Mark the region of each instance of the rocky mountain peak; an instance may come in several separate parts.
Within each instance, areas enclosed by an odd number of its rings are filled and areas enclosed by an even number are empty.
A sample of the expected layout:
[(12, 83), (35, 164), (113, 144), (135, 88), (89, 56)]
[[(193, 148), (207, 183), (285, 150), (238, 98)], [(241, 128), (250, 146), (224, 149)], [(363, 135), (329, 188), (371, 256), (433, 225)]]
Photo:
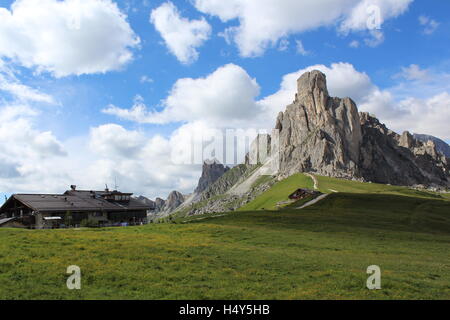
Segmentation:
[[(319, 71), (315, 70), (313, 71), (304, 73), (297, 81), (297, 94), (296, 101), (302, 104), (306, 105), (327, 106), (327, 100), (329, 96), (327, 88), (326, 75)], [(312, 97), (314, 100), (314, 104), (310, 104)]]
[(202, 192), (219, 179), (223, 174), (230, 169), (222, 164), (218, 160), (214, 159), (212, 160), (207, 160), (203, 163), (202, 170), (202, 174), (199, 180), (198, 186), (195, 190), (195, 193), (199, 194)]
[(298, 92), (293, 103), (287, 107), (284, 113), (279, 114), (276, 125), (280, 132), (281, 170), (283, 175), (288, 175), (300, 171), (315, 171), (320, 174), (347, 177), (352, 177), (358, 174), (357, 166), (360, 146), (362, 140), (360, 120), (355, 103), (349, 98), (342, 99), (329, 97), (326, 85), (326, 76), (319, 71), (312, 71), (304, 74), (298, 79)]
[(407, 148), (411, 148), (415, 147), (416, 143), (416, 139), (414, 138), (412, 134), (407, 131), (404, 131), (399, 140), (399, 146)]

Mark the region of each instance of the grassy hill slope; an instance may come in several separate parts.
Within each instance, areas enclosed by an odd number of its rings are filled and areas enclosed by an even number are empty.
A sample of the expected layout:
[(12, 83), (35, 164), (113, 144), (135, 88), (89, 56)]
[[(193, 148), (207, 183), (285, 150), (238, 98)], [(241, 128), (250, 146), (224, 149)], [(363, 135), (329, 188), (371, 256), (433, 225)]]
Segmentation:
[[(450, 242), (450, 203), (445, 200), (390, 194), (338, 193), (331, 195), (320, 203), (302, 210), (259, 211), (237, 212), (209, 219), (196, 220), (183, 224), (156, 224), (140, 227), (81, 230), (59, 230), (39, 231), (0, 229), (0, 299), (234, 299), (450, 299), (450, 257), (448, 253)], [(374, 291), (365, 289), (366, 269), (371, 264), (380, 265), (382, 272), (382, 289)], [(66, 287), (66, 267), (73, 264), (80, 266), (82, 271), (82, 290), (69, 291)]]
[[(450, 200), (450, 194), (442, 194), (428, 191), (416, 190), (407, 187), (386, 185), (373, 183), (366, 183), (355, 181), (345, 180), (321, 176), (316, 176), (318, 183), (318, 190), (324, 193), (331, 193), (336, 191), (340, 192), (355, 193), (377, 194), (396, 195), (424, 198), (437, 199), (445, 199)], [(308, 176), (299, 173), (291, 176), (275, 184), (272, 188), (255, 199), (240, 209), (240, 211), (263, 210), (276, 210), (276, 203), (288, 200), (288, 196), (298, 188), (304, 188), (313, 189), (313, 180)]]

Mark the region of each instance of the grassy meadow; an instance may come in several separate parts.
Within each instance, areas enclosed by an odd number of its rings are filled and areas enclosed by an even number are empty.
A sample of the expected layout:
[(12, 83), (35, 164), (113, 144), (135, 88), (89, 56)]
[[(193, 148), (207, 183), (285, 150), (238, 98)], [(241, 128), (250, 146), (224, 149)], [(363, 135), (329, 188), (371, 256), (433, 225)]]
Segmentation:
[[(319, 177), (319, 189), (325, 193), (329, 188), (338, 191), (315, 205), (301, 210), (292, 209), (270, 210), (276, 202), (284, 200), (295, 188), (305, 186), (312, 187), (312, 180), (302, 175), (296, 175), (278, 183), (240, 211), (223, 215), (177, 219), (177, 223), (155, 224), (139, 227), (67, 230), (28, 230), (0, 229), (0, 299), (450, 299), (450, 201), (445, 196), (397, 187), (338, 180)], [(70, 265), (79, 265), (82, 273), (82, 289), (70, 291), (66, 287), (66, 268)], [(368, 290), (365, 285), (367, 277), (366, 268), (374, 264), (380, 266), (382, 273), (382, 290)]]

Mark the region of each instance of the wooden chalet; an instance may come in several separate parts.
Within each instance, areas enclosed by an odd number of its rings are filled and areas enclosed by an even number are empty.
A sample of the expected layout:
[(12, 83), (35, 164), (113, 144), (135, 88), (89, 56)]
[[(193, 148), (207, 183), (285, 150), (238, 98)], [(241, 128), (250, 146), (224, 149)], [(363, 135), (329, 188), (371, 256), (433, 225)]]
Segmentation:
[(302, 188), (298, 189), (291, 194), (290, 194), (288, 198), (291, 200), (300, 200), (313, 195), (320, 194), (320, 192), (315, 191), (307, 189), (300, 189)]
[(0, 209), (0, 227), (24, 227), (40, 229), (43, 228), (56, 228), (68, 226), (79, 226), (83, 220), (94, 221), (97, 226), (128, 224), (137, 224), (146, 223), (147, 213), (154, 209), (137, 199), (132, 197), (132, 193), (123, 193), (116, 190), (112, 191), (107, 189), (103, 191), (96, 191), (76, 190), (76, 186), (71, 186), (71, 189), (62, 194), (14, 194), (6, 201)]

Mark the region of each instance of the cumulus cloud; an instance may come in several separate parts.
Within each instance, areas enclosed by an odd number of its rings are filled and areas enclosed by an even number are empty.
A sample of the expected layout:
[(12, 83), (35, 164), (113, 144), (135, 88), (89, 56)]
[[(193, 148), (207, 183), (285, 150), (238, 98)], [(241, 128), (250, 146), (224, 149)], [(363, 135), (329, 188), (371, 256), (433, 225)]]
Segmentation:
[(148, 109), (141, 99), (135, 99), (132, 109), (124, 109), (114, 106), (110, 106), (103, 110), (104, 113), (115, 115), (123, 119), (136, 121), (142, 123), (154, 123), (187, 122), (201, 119), (217, 126), (232, 126), (232, 122), (240, 122), (255, 118), (260, 111), (259, 106), (254, 102), (259, 93), (260, 88), (255, 79), (252, 79), (244, 69), (234, 64), (228, 64), (218, 69), (206, 77), (194, 79), (190, 78), (179, 79), (173, 86), (168, 96), (162, 103), (164, 110), (159, 112)]
[(91, 129), (91, 136), (90, 145), (93, 150), (102, 154), (107, 154), (113, 157), (135, 157), (141, 149), (143, 141), (143, 135), (136, 131), (129, 131), (116, 124), (107, 124)]
[(199, 55), (197, 48), (203, 45), (204, 42), (209, 39), (211, 32), (211, 27), (203, 17), (198, 20), (190, 20), (181, 16), (180, 12), (174, 4), (170, 1), (164, 3), (160, 6), (151, 12), (150, 20), (163, 39), (170, 52), (175, 55), (180, 62), (184, 64), (189, 64), (197, 60)]
[(142, 132), (126, 129), (118, 124), (105, 124), (91, 129), (90, 138), (90, 149), (97, 159), (88, 165), (87, 172), (89, 176), (88, 181), (94, 180), (108, 182), (117, 179), (121, 189), (134, 191), (151, 197), (166, 196), (170, 191), (177, 190), (183, 192), (191, 192), (200, 175), (201, 166), (187, 166), (176, 164), (171, 161), (171, 151), (176, 143), (180, 143), (179, 139), (168, 139), (158, 135), (149, 138)]
[[(26, 105), (1, 105), (0, 110), (0, 188), (3, 192), (22, 190), (29, 190), (32, 184), (48, 183), (49, 187), (54, 180), (49, 177), (54, 177), (54, 173), (58, 170), (57, 166), (47, 166), (49, 162), (66, 157), (67, 152), (62, 143), (49, 131), (41, 131), (35, 127), (35, 120), (39, 112)], [(36, 175), (40, 178), (35, 179)], [(41, 174), (45, 172), (49, 174)]]
[(25, 67), (34, 68), (39, 72), (49, 72), (57, 77), (97, 73), (104, 73), (108, 71), (119, 69), (129, 62), (133, 56), (132, 49), (137, 47), (140, 41), (127, 22), (126, 17), (112, 0), (91, 0), (87, 1), (73, 0), (16, 0), (9, 9), (0, 7), (0, 56), (6, 57)]
[(361, 0), (357, 1), (353, 1), (350, 9), (350, 12), (345, 14), (345, 19), (340, 26), (340, 30), (343, 32), (358, 31), (364, 30), (368, 28), (372, 30), (381, 28), (382, 23), (389, 19), (397, 17), (405, 12), (413, 1), (414, 0)]
[(40, 159), (55, 156), (64, 156), (66, 153), (62, 145), (54, 136), (51, 132), (40, 132), (34, 128), (33, 119), (40, 113), (25, 105), (10, 105), (4, 106), (0, 109), (0, 119), (3, 119), (0, 123), (0, 149), (4, 155), (9, 155), (12, 159), (23, 158), (25, 154), (27, 158)]
[[(275, 46), (281, 38), (306, 31), (316, 29), (323, 26), (337, 26), (338, 31), (342, 33), (372, 29), (371, 21), (377, 24), (377, 18), (380, 24), (389, 19), (394, 18), (405, 12), (412, 0), (307, 0), (303, 1), (293, 0), (251, 0), (247, 1), (231, 0), (227, 1), (215, 0), (195, 0), (194, 4), (199, 11), (210, 15), (219, 17), (224, 23), (235, 19), (239, 19), (239, 25), (227, 28), (223, 33), (229, 41), (234, 41), (243, 57), (261, 56), (267, 48)], [(379, 42), (381, 37), (377, 33)]]

